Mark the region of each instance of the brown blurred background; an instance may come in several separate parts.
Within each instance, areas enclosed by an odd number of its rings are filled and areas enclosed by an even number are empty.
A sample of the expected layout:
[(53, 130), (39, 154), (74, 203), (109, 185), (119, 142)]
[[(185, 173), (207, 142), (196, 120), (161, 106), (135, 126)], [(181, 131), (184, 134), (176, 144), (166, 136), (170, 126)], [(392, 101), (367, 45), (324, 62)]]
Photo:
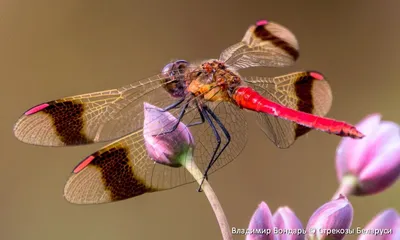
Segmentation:
[[(153, 239), (221, 239), (218, 225), (205, 196), (196, 192), (197, 186), (193, 184), (173, 190), (150, 194), (118, 203), (93, 206), (79, 206), (70, 204), (62, 197), (64, 185), (72, 168), (83, 158), (102, 145), (68, 148), (49, 148), (26, 145), (14, 138), (12, 131), (13, 124), (24, 111), (36, 104), (61, 97), (122, 86), (133, 80), (154, 74), (173, 58), (195, 60), (219, 56), (220, 51), (241, 39), (248, 26), (257, 20), (265, 18), (283, 24), (294, 32), (300, 42), (301, 56), (296, 66), (283, 69), (254, 69), (243, 71), (244, 75), (276, 75), (297, 70), (318, 70), (326, 75), (332, 86), (334, 99), (332, 110), (328, 116), (355, 123), (371, 112), (381, 112), (385, 119), (400, 122), (399, 95), (400, 87), (400, 31), (398, 26), (400, 2), (396, 1), (252, 1), (131, 1), (117, 0), (113, 1), (87, 0), (52, 1), (48, 0), (22, 1), (1, 0), (0, 6), (1, 152), (0, 170), (0, 240), (43, 239), (112, 240)], [(288, 205), (295, 211), (305, 226), (310, 215), (331, 197), (337, 186), (334, 164), (335, 149), (341, 138), (319, 132), (312, 132), (287, 150), (279, 150), (259, 131), (254, 118), (249, 117), (249, 143), (236, 161), (211, 176), (211, 182), (226, 212), (231, 227), (245, 228), (257, 205), (265, 200), (273, 211), (281, 205)], [(363, 226), (378, 212), (388, 207), (400, 208), (399, 197), (400, 184), (376, 196), (362, 198), (350, 197), (355, 210), (353, 227)], [(243, 235), (234, 239), (244, 239)]]

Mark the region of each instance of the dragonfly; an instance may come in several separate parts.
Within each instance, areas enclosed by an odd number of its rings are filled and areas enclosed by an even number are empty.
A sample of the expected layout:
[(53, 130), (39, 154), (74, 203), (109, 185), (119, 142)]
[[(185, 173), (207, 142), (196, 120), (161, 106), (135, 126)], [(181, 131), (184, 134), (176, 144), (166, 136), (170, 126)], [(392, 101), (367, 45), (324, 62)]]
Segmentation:
[(112, 142), (82, 160), (73, 170), (64, 188), (64, 196), (67, 201), (77, 204), (94, 204), (114, 202), (138, 196), (143, 194), (175, 188), (196, 181), (185, 168), (173, 167), (155, 162), (146, 151), (143, 131), (144, 127), (144, 103), (150, 103), (171, 114), (177, 119), (176, 124), (160, 129), (163, 135), (176, 130), (179, 123), (183, 123), (189, 127), (195, 143), (193, 158), (206, 177), (233, 161), (240, 154), (247, 142), (247, 123), (245, 119), (244, 110), (256, 115), (256, 121), (264, 134), (280, 149), (288, 148), (300, 137), (314, 129), (344, 137), (359, 139), (365, 136), (349, 123), (325, 117), (332, 105), (332, 95), (330, 85), (322, 73), (315, 71), (299, 71), (276, 77), (256, 76), (243, 77), (238, 73), (242, 69), (257, 67), (285, 67), (293, 65), (299, 57), (299, 46), (295, 35), (286, 27), (276, 22), (261, 20), (250, 26), (245, 33), (241, 41), (223, 50), (218, 58), (194, 62), (179, 60), (170, 62), (156, 75), (135, 81), (128, 85), (119, 88), (66, 97), (36, 105), (28, 110), (19, 118), (14, 127), (14, 133), (17, 139), (25, 143), (44, 146), (70, 146), (83, 145), (108, 141)]

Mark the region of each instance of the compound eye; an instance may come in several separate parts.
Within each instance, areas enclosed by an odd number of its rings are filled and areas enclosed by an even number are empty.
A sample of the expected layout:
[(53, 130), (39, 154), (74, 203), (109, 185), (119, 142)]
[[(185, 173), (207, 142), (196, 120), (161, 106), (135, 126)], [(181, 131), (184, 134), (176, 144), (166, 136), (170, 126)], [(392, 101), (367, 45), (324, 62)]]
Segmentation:
[(184, 70), (189, 64), (187, 61), (183, 60), (179, 60), (175, 62), (176, 67), (177, 65), (178, 70)]
[(189, 63), (185, 60), (178, 60), (175, 62), (177, 65), (181, 65), (182, 64), (186, 65)]
[(166, 65), (165, 65), (163, 69), (162, 70), (162, 74), (167, 74), (168, 76), (173, 69), (174, 63), (170, 63)]

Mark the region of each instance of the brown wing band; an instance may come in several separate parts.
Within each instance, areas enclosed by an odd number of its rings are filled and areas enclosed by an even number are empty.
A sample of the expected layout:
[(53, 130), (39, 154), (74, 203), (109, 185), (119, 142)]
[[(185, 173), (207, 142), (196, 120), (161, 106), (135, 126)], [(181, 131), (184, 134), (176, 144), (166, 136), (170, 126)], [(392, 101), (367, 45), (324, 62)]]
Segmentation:
[(128, 156), (128, 150), (124, 148), (119, 148), (113, 147), (104, 152), (100, 154), (94, 155), (94, 159), (90, 163), (90, 165), (96, 167), (101, 173), (103, 182), (105, 189), (109, 191), (112, 201), (116, 201), (125, 199), (140, 195), (149, 192), (153, 192), (154, 190), (145, 185), (141, 180), (135, 177), (133, 170), (134, 166), (132, 165), (130, 160)]
[[(313, 108), (314, 110), (312, 91), (314, 82), (312, 77), (308, 74), (305, 76), (303, 76), (298, 79), (295, 83), (295, 91), (297, 96), (299, 100), (297, 103), (297, 110), (300, 111), (308, 113), (313, 113)], [(296, 139), (301, 136), (305, 134), (311, 130), (310, 128), (297, 124), (296, 123), (295, 135)]]
[(48, 102), (49, 106), (41, 111), (47, 114), (52, 118), (54, 126), (59, 137), (61, 141), (67, 145), (77, 145), (82, 144), (93, 143), (93, 140), (89, 139), (83, 132), (84, 122), (83, 118), (84, 106), (80, 103), (76, 103), (71, 101), (61, 102), (56, 102)]
[(265, 28), (265, 25), (260, 25), (256, 27), (254, 31), (255, 36), (263, 40), (264, 41), (269, 41), (274, 45), (279, 48), (285, 51), (290, 55), (292, 56), (294, 60), (297, 60), (299, 56), (299, 52), (293, 47), (291, 46), (286, 42), (279, 38), (275, 36), (269, 31)]

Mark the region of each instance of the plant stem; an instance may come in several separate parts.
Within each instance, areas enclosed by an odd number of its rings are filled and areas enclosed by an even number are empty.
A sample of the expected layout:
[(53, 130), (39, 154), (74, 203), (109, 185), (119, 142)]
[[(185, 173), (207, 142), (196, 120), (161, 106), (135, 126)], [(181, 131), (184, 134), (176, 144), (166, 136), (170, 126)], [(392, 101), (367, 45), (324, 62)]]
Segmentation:
[[(223, 238), (225, 240), (231, 240), (233, 239), (230, 228), (228, 222), (221, 205), (216, 195), (208, 181), (205, 178), (201, 187), (209, 201), (212, 208), (219, 224)], [(184, 165), (187, 170), (189, 171), (200, 185), (203, 179), (203, 174), (197, 166), (194, 161), (189, 161), (189, 163)]]
[(341, 183), (339, 187), (333, 196), (332, 199), (333, 200), (337, 199), (340, 195), (341, 194), (347, 197), (348, 197), (352, 194), (353, 194), (357, 186), (357, 182), (358, 184), (357, 178), (351, 175), (348, 175), (343, 177)]

